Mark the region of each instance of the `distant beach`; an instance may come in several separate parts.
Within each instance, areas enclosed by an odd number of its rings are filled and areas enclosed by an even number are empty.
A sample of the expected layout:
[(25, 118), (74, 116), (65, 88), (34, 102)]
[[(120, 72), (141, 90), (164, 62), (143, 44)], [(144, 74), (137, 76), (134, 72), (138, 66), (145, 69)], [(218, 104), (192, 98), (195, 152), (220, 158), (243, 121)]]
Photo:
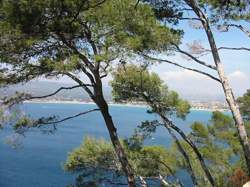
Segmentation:
[[(43, 103), (60, 104), (88, 104), (95, 105), (95, 103), (94, 102), (86, 101), (80, 101), (74, 100), (70, 101), (62, 100), (34, 100), (30, 101), (26, 101), (23, 103)], [(109, 107), (110, 106), (114, 106), (131, 107), (135, 107), (146, 108), (147, 106), (146, 104), (130, 103), (120, 103), (108, 102)], [(219, 111), (224, 112), (229, 110), (227, 109), (222, 109), (224, 108), (219, 109), (207, 108), (200, 108), (194, 107), (192, 106), (190, 110), (197, 111)]]
[[(34, 100), (30, 101), (26, 101), (23, 103), (44, 103), (61, 104), (90, 104), (95, 105), (95, 103), (94, 102), (82, 101), (76, 101), (72, 100), (74, 101), (57, 100)], [(136, 107), (140, 107), (144, 108), (148, 106), (144, 104), (128, 103), (120, 103), (108, 102), (108, 105), (113, 106), (119, 106)]]

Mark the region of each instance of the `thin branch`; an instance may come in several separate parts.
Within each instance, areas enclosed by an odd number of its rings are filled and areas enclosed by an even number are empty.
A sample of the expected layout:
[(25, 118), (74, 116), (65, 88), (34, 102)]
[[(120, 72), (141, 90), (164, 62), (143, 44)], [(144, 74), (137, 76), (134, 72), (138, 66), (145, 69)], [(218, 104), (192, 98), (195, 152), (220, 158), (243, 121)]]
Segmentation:
[[(103, 1), (98, 2), (94, 5), (91, 6), (89, 3), (89, 1), (82, 1), (82, 2), (79, 6), (78, 10), (75, 15), (74, 15), (72, 20), (71, 23), (73, 23), (78, 17), (82, 10), (83, 11), (87, 11), (87, 10), (95, 8), (100, 5), (104, 3), (106, 0), (101, 0)], [(84, 8), (83, 7), (85, 3), (88, 3), (88, 6)]]
[(56, 124), (69, 120), (89, 113), (92, 112), (101, 110), (99, 109), (90, 109), (92, 110), (85, 111), (72, 116), (67, 117), (57, 121), (47, 122), (43, 122), (39, 123), (38, 127), (42, 126), (40, 125)]
[(180, 67), (187, 70), (193, 71), (206, 76), (220, 83), (221, 83), (220, 79), (217, 78), (210, 74), (197, 69), (191, 68), (186, 67), (179, 64), (178, 63), (163, 59), (159, 59), (152, 57), (151, 57), (147, 55), (143, 54), (143, 56), (149, 59), (154, 61), (165, 62), (169, 64), (176, 65), (174, 66)]
[(66, 72), (62, 73), (62, 74), (66, 75), (76, 82), (83, 87), (86, 92), (88, 93), (91, 98), (94, 98), (94, 96), (92, 92), (88, 87), (86, 84), (85, 84), (78, 78), (72, 74), (68, 72)]
[(105, 67), (101, 66), (103, 73), (104, 74), (100, 76), (101, 79), (107, 76), (108, 75), (107, 70), (107, 69), (110, 65), (111, 64), (107, 62), (105, 66), (103, 66)]
[[(73, 50), (74, 53), (77, 54), (89, 69), (92, 73), (93, 73), (93, 72), (95, 68), (95, 67), (89, 60), (85, 55), (78, 51), (78, 50), (75, 46), (68, 42), (62, 33), (58, 32), (57, 33), (57, 34), (64, 44), (72, 50)], [(88, 72), (86, 68), (81, 64), (79, 64), (81, 69), (88, 77), (92, 84), (96, 83), (95, 82), (94, 78), (90, 72)], [(85, 87), (85, 90), (89, 93), (90, 93), (88, 89), (88, 92)]]
[[(33, 96), (29, 94), (21, 93), (22, 94), (17, 94), (16, 96), (8, 98), (8, 99), (6, 98), (3, 103), (4, 104), (9, 106), (7, 107), (12, 107), (14, 105), (19, 103), (23, 101), (37, 99), (41, 99), (53, 96), (54, 95), (55, 95), (62, 90), (69, 90), (74, 89), (80, 87), (82, 87), (82, 85), (74, 85), (76, 86), (68, 87), (61, 87), (52, 93), (48, 94), (49, 95), (37, 96)], [(91, 86), (93, 85), (85, 84), (85, 86)]]
[(147, 183), (142, 176), (139, 176), (140, 181), (141, 185), (141, 187), (147, 187)]
[(187, 52), (182, 50), (179, 46), (173, 43), (174, 46), (176, 47), (177, 51), (189, 57), (196, 62), (202, 65), (211, 69), (216, 70), (216, 66), (208, 64), (205, 62), (200, 60), (194, 56)]
[(218, 50), (241, 50), (250, 51), (250, 48), (242, 47), (219, 47)]
[(188, 136), (178, 127), (170, 120), (166, 117), (164, 113), (161, 112), (158, 108), (158, 104), (156, 103), (149, 97), (143, 93), (142, 94), (142, 95), (151, 108), (155, 110), (155, 111), (160, 117), (163, 121), (164, 122), (163, 125), (164, 126), (168, 129), (169, 128), (173, 129), (176, 132), (181, 136), (186, 143), (188, 143), (195, 153), (201, 165), (201, 166), (207, 177), (212, 186), (216, 186), (213, 184), (215, 184), (214, 180), (207, 166), (206, 165), (202, 155), (201, 154), (196, 146)]
[(200, 19), (199, 18), (189, 17), (191, 18), (185, 17), (181, 17), (177, 19), (182, 20), (191, 20), (200, 21)]
[(221, 25), (218, 27), (220, 31), (221, 30), (223, 32), (227, 32), (229, 29), (229, 27), (234, 27), (239, 29), (245, 34), (249, 37), (250, 37), (250, 30), (249, 30), (245, 28), (241, 25), (233, 24), (224, 24), (222, 25)]
[(140, 0), (137, 0), (136, 4), (135, 5), (135, 10), (137, 7), (140, 2)]
[(163, 185), (168, 186), (169, 186), (169, 183), (162, 177), (163, 176), (159, 174), (159, 179), (162, 183)]
[(182, 9), (178, 9), (178, 11), (193, 11), (193, 9), (189, 8), (180, 8)]
[(94, 5), (90, 6), (89, 7), (89, 8), (93, 8), (92, 9), (97, 7), (98, 6), (102, 5), (106, 0), (103, 0), (99, 2)]
[(87, 40), (91, 46), (91, 47), (95, 56), (96, 54), (97, 56), (98, 52), (97, 48), (93, 40), (92, 39), (92, 35), (91, 31), (88, 26), (87, 23), (82, 23), (81, 25), (83, 26), (85, 30), (84, 31), (85, 35), (87, 39)]
[[(242, 47), (220, 47), (219, 46), (218, 51), (223, 50), (228, 50), (241, 51), (245, 51), (249, 52), (250, 50), (250, 48)], [(204, 56), (206, 56), (210, 54), (211, 54), (211, 50), (207, 49), (204, 49), (204, 53), (203, 53), (195, 58), (200, 58)]]
[(100, 76), (101, 80), (102, 79), (106, 77), (107, 77), (108, 74), (106, 73)]
[(165, 180), (163, 176), (159, 174), (159, 176), (154, 176), (146, 177), (142, 177), (145, 179), (154, 180), (155, 179), (159, 180), (162, 184), (166, 186), (170, 186), (170, 184)]
[(57, 32), (56, 34), (58, 35), (62, 42), (76, 54), (79, 55), (80, 58), (82, 59), (86, 66), (90, 68), (90, 69), (94, 68), (94, 66), (85, 55), (78, 51), (78, 49), (73, 45), (69, 42), (67, 40), (63, 34), (64, 33)]
[(159, 163), (163, 165), (165, 168), (166, 166), (167, 171), (168, 170), (172, 177), (174, 177), (176, 182), (181, 186), (179, 187), (184, 187), (184, 186), (177, 176), (176, 176), (170, 167), (164, 162), (160, 160), (159, 159)]
[[(32, 96), (26, 99), (29, 100), (36, 99), (40, 99), (50, 97), (54, 95), (55, 95), (62, 90), (69, 90), (77, 88), (82, 87), (82, 85), (75, 85), (77, 86), (67, 87), (60, 87), (59, 89), (52, 93), (47, 95), (41, 96)], [(86, 86), (93, 86), (90, 84), (83, 84)]]

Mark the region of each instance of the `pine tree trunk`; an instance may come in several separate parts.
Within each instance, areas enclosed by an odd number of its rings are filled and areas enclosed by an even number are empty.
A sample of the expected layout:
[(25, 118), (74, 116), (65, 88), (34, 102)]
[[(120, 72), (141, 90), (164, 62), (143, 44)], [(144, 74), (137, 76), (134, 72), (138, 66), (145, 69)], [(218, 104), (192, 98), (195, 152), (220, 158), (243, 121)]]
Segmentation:
[(119, 140), (117, 133), (117, 131), (114, 125), (111, 117), (106, 107), (100, 106), (101, 112), (105, 121), (107, 127), (109, 132), (110, 138), (114, 147), (116, 154), (117, 155), (122, 166), (123, 170), (127, 176), (128, 184), (129, 187), (135, 187), (135, 181), (133, 172), (123, 148)]
[(205, 163), (205, 162), (201, 154), (195, 144), (186, 136), (184, 132), (180, 129), (167, 118), (164, 115), (160, 114), (159, 114), (162, 119), (165, 123), (164, 124), (167, 129), (166, 124), (168, 124), (168, 126), (177, 132), (183, 139), (186, 143), (188, 143), (196, 155), (200, 163), (202, 168), (206, 175), (211, 185), (212, 186), (216, 186), (215, 182), (208, 168)]
[(127, 177), (128, 185), (130, 187), (136, 187), (136, 184), (134, 174), (131, 166), (130, 165), (125, 152), (121, 144), (117, 134), (117, 130), (114, 125), (111, 115), (109, 114), (109, 110), (108, 105), (104, 98), (102, 90), (102, 85), (100, 79), (99, 82), (97, 77), (97, 80), (95, 88), (95, 96), (94, 100), (100, 109), (103, 117), (110, 136), (110, 138), (117, 156), (121, 164), (123, 170)]
[(180, 142), (172, 130), (169, 124), (163, 119), (162, 120), (163, 122), (165, 127), (166, 127), (169, 133), (174, 140), (177, 146), (180, 153), (181, 153), (185, 160), (187, 165), (188, 172), (190, 173), (192, 181), (195, 187), (198, 186), (198, 182), (195, 176), (191, 163), (190, 159), (184, 148), (182, 146)]
[(238, 133), (240, 142), (242, 146), (248, 170), (249, 176), (250, 174), (250, 145), (249, 143), (247, 134), (242, 117), (240, 113), (238, 105), (234, 97), (234, 95), (224, 71), (223, 65), (221, 62), (219, 54), (214, 38), (213, 34), (210, 27), (209, 22), (206, 17), (200, 9), (196, 1), (194, 0), (185, 0), (194, 11), (199, 18), (200, 18), (207, 36), (209, 42), (213, 57), (217, 70), (223, 89), (226, 99), (232, 113)]
[[(197, 158), (199, 161), (203, 170), (205, 173), (209, 182), (213, 187), (216, 186), (215, 182), (207, 166), (206, 165), (204, 160), (201, 154), (196, 146), (192, 141), (192, 140), (187, 137), (183, 131), (179, 128), (170, 120), (164, 115), (160, 112), (156, 112), (164, 123), (164, 125), (169, 131), (169, 127), (170, 128), (177, 132), (183, 139), (186, 143), (188, 143), (193, 150), (197, 157)], [(146, 102), (156, 111), (157, 111), (157, 107), (155, 108), (154, 102), (150, 100), (147, 96), (143, 94), (143, 96)], [(169, 132), (171, 132), (170, 130)]]

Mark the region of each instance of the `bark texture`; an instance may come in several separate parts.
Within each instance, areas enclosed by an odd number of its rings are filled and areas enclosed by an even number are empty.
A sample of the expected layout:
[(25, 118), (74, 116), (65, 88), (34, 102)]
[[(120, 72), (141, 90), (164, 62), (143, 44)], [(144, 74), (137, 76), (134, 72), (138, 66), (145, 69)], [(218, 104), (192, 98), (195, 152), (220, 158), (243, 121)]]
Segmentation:
[(108, 105), (104, 98), (102, 88), (101, 80), (97, 78), (96, 85), (94, 88), (95, 98), (93, 99), (99, 107), (103, 117), (110, 136), (111, 141), (115, 150), (117, 156), (121, 164), (123, 170), (127, 177), (128, 185), (130, 187), (136, 187), (135, 177), (132, 169), (131, 165), (130, 165), (124, 150), (121, 144), (117, 134), (117, 130), (115, 127), (114, 123), (110, 114), (109, 111)]
[(192, 8), (195, 13), (199, 18), (200, 19), (207, 36), (210, 46), (217, 72), (221, 82), (225, 96), (227, 102), (229, 106), (233, 116), (238, 133), (240, 142), (241, 143), (248, 170), (248, 174), (250, 175), (250, 145), (248, 139), (248, 137), (244, 124), (238, 105), (236, 101), (228, 80), (225, 74), (223, 65), (221, 61), (214, 37), (207, 18), (203, 12), (202, 12), (197, 3), (196, 0), (185, 0), (188, 5)]

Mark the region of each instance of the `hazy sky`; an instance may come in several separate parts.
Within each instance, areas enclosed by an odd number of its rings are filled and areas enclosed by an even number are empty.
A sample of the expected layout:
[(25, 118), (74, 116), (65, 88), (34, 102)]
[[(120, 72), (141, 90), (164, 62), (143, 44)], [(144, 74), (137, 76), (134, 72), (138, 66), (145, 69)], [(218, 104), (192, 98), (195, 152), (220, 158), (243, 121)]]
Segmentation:
[[(180, 92), (183, 96), (199, 96), (215, 98), (223, 98), (223, 93), (221, 87), (217, 82), (210, 79), (202, 75), (186, 70), (181, 69), (172, 65), (164, 64), (163, 63), (159, 65), (152, 68), (154, 71), (158, 72), (162, 79), (166, 81), (170, 88)], [(223, 50), (225, 51), (220, 51), (221, 59), (224, 65), (226, 73), (229, 79), (233, 89), (237, 96), (241, 95), (247, 90), (245, 89), (250, 89), (250, 52)], [(225, 33), (225, 32), (222, 33), (214, 30), (215, 37), (218, 47), (224, 46), (231, 47), (250, 47), (250, 38), (240, 31), (236, 29), (231, 29), (230, 32)], [(203, 30), (198, 30), (191, 28), (187, 22), (183, 22), (180, 26), (185, 29), (185, 34), (183, 39), (182, 46), (183, 49), (187, 49), (187, 44), (191, 43), (195, 40), (200, 42), (205, 48), (209, 48), (206, 36)], [(187, 66), (195, 67), (201, 69), (205, 69), (198, 65), (193, 66), (191, 61), (186, 60), (186, 59), (179, 55), (180, 56), (169, 57), (165, 57), (181, 63)], [(208, 63), (213, 64), (213, 61), (211, 55), (201, 58)], [(250, 25), (244, 25), (249, 27)], [(212, 74), (216, 75), (216, 72)]]
[[(157, 72), (170, 88), (176, 90), (183, 96), (190, 99), (212, 99), (212, 100), (225, 98), (224, 97), (221, 87), (217, 82), (210, 79), (202, 75), (167, 64), (163, 63), (161, 64), (150, 67), (151, 70)], [(224, 65), (226, 73), (229, 79), (236, 96), (242, 95), (250, 86), (250, 52), (224, 50), (220, 51), (221, 59)], [(231, 47), (250, 47), (250, 39), (243, 33), (239, 30), (231, 28), (230, 32), (219, 32), (214, 29), (214, 34), (218, 47), (224, 46)], [(209, 48), (206, 36), (203, 30), (192, 29), (187, 21), (182, 21), (178, 27), (183, 28), (185, 32), (184, 39), (183, 37), (181, 48), (187, 50), (187, 44), (189, 44), (196, 40), (206, 48)], [(181, 55), (169, 56), (162, 54), (157, 56), (159, 57), (169, 59), (182, 64), (186, 66), (198, 68), (202, 70), (206, 70), (201, 66), (188, 60)], [(211, 55), (208, 55), (200, 58), (208, 63), (213, 64), (213, 61)], [(110, 76), (104, 81), (104, 85), (107, 85), (110, 79)], [(211, 71), (209, 70), (212, 74), (216, 76), (216, 72)], [(67, 82), (70, 80), (62, 79), (63, 82)], [(250, 28), (248, 22), (248, 25), (244, 23), (244, 25)]]

